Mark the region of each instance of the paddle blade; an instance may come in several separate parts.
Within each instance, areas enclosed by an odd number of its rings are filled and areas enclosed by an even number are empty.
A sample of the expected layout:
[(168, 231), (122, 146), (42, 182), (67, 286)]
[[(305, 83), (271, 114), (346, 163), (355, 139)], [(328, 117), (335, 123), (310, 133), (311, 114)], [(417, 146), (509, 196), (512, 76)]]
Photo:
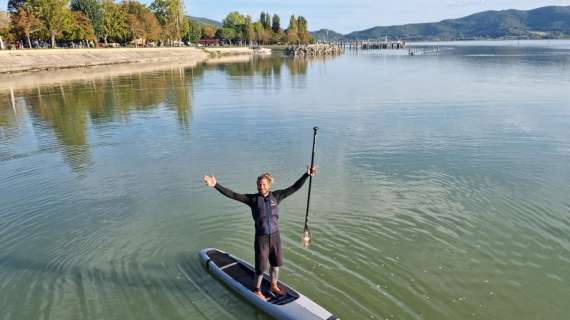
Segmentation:
[(303, 232), (301, 242), (302, 247), (307, 248), (308, 248), (312, 240), (311, 234), (310, 231), (308, 227), (306, 227)]

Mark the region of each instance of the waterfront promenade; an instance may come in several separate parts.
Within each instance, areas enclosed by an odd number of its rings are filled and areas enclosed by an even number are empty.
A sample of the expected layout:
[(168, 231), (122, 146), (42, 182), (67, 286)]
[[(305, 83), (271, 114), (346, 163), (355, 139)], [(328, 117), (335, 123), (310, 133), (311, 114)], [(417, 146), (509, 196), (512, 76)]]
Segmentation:
[(116, 48), (94, 49), (49, 49), (27, 50), (0, 50), (0, 74), (9, 74), (62, 69), (81, 68), (106, 65), (131, 64), (155, 64), (176, 63), (188, 65), (206, 61), (212, 55), (233, 55), (252, 54), (252, 50), (247, 48), (221, 48), (209, 49), (180, 47), (176, 48)]

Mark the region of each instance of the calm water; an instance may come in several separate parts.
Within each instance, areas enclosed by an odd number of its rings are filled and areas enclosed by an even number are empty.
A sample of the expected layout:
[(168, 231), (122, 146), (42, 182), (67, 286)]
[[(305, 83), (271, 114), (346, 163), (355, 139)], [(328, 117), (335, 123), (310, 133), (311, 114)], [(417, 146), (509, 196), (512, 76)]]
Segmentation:
[[(251, 218), (247, 207), (231, 201), (200, 183), (203, 174), (214, 174), (222, 184), (241, 192), (255, 192), (255, 177), (266, 170), (276, 175), (276, 189), (288, 186), (301, 175), (310, 158), (312, 126), (319, 125), (316, 160), (322, 169), (313, 182), (310, 222), (315, 243), (308, 250), (299, 248), (307, 186), (282, 204), (280, 220), (286, 263), (280, 278), (343, 319), (567, 319), (570, 308), (570, 41), (542, 42), (493, 42), (443, 45), (439, 56), (408, 56), (376, 51), (349, 53), (335, 58), (311, 60), (284, 59), (278, 56), (241, 63), (210, 65), (15, 90), (13, 99), (5, 87), (0, 93), (0, 319), (268, 319), (209, 275), (200, 264), (196, 253), (204, 247), (217, 247), (249, 260), (253, 259)], [(177, 268), (186, 265), (192, 281), (185, 279)]]

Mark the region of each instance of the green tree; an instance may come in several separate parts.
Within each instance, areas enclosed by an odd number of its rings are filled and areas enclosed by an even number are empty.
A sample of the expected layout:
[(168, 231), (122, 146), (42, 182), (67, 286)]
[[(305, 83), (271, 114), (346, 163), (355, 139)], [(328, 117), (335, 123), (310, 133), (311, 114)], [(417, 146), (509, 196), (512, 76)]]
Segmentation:
[(191, 42), (196, 42), (200, 40), (202, 36), (202, 30), (201, 26), (199, 22), (194, 20), (190, 20), (189, 29), (187, 36), (187, 40)]
[(264, 21), (262, 21), (264, 28), (268, 30), (271, 29), (271, 17), (270, 13), (266, 12), (265, 15)]
[(252, 19), (249, 15), (245, 17), (245, 22), (244, 33), (243, 38), (251, 45), (256, 39), (256, 34), (254, 24), (252, 23)]
[(90, 19), (82, 12), (76, 11), (71, 12), (71, 22), (64, 32), (65, 39), (70, 40), (76, 41), (87, 40), (95, 40), (96, 37), (93, 26)]
[(127, 36), (129, 32), (128, 23), (128, 15), (124, 7), (120, 6), (116, 4), (111, 0), (104, 0), (102, 7), (103, 11), (102, 22), (103, 35), (104, 43), (107, 44), (109, 39), (112, 39), (116, 41), (120, 41)]
[(157, 18), (163, 29), (164, 36), (171, 41), (174, 40), (180, 40), (182, 35), (184, 26), (184, 8), (182, 0), (154, 0), (150, 7), (154, 11)]
[(266, 13), (262, 11), (260, 14), (259, 22), (261, 23), (264, 28), (265, 28)]
[(103, 36), (103, 29), (102, 24), (103, 14), (102, 3), (97, 0), (71, 0), (70, 7), (72, 11), (77, 11), (81, 12), (90, 19), (91, 23), (92, 23), (94, 32), (96, 36), (96, 41)]
[(231, 45), (232, 41), (236, 38), (236, 33), (234, 29), (225, 27), (220, 29), (216, 32), (216, 38), (220, 39), (221, 40), (228, 41)]
[(254, 24), (255, 33), (256, 31), (257, 41), (261, 44), (268, 44), (271, 39), (271, 31), (268, 30), (264, 28), (263, 24), (260, 20)]
[(51, 40), (51, 47), (56, 48), (56, 37), (60, 36), (69, 26), (72, 19), (71, 12), (67, 6), (68, 4), (68, 0), (31, 0), (32, 5), (34, 8), (37, 16), (42, 23)]
[(280, 17), (276, 14), (274, 14), (272, 18), (272, 28), (273, 32), (278, 33), (279, 33), (281, 29), (280, 24)]
[(242, 40), (246, 39), (247, 35), (247, 18), (236, 11), (229, 13), (223, 21), (223, 27), (233, 29), (235, 33), (235, 39), (239, 39)]
[(245, 16), (241, 15), (239, 12), (235, 11), (229, 13), (223, 21), (223, 27), (226, 28), (231, 28), (237, 31), (241, 26), (245, 25)]

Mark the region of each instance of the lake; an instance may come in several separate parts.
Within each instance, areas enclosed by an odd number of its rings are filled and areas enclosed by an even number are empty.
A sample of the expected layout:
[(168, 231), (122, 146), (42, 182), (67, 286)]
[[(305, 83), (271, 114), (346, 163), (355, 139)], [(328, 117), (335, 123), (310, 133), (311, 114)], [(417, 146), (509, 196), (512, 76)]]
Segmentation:
[[(565, 319), (570, 311), (570, 41), (504, 41), (441, 43), (438, 54), (408, 56), (405, 51), (348, 51), (342, 56), (310, 59), (283, 58), (280, 54), (230, 63), (212, 63), (185, 69), (172, 69), (35, 86), (16, 90), (0, 89), (0, 319), (269, 319), (212, 277), (199, 262), (198, 251), (211, 246), (253, 261), (253, 225), (249, 208), (206, 187), (201, 180), (204, 174), (212, 174), (225, 186), (242, 193), (256, 193), (255, 179), (260, 173), (270, 171), (276, 179), (273, 189), (286, 188), (302, 175), (311, 158), (312, 126), (318, 126), (316, 162), (321, 168), (312, 185), (309, 221), (314, 243), (307, 249), (300, 247), (308, 185), (280, 204), (280, 225), (285, 261), (279, 278), (343, 319)], [(182, 263), (188, 268), (189, 280), (178, 269)]]

